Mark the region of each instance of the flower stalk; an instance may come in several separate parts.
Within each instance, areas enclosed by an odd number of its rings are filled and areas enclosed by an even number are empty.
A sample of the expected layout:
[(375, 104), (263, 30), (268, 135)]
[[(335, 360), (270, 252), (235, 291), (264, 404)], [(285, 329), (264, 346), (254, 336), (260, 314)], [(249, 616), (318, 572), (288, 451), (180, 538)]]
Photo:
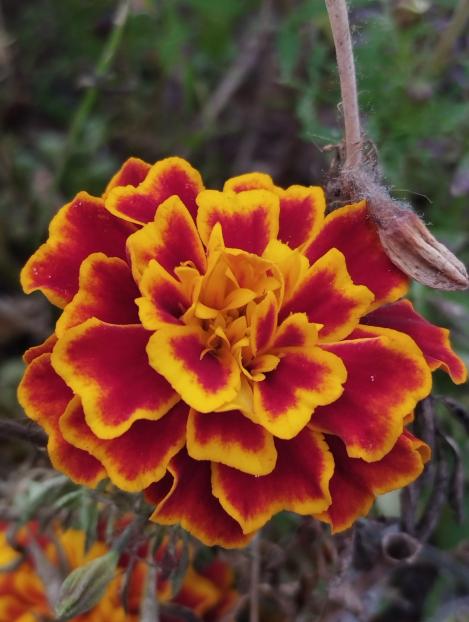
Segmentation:
[(332, 31), (336, 53), (340, 83), (345, 131), (345, 160), (344, 169), (351, 170), (358, 168), (362, 160), (362, 143), (355, 66), (346, 0), (325, 0)]
[(383, 248), (392, 262), (411, 278), (429, 287), (448, 291), (463, 290), (469, 288), (469, 278), (465, 267), (452, 252), (436, 239), (408, 204), (396, 201), (382, 185), (375, 171), (371, 171), (363, 157), (363, 140), (361, 135), (355, 67), (346, 0), (325, 0), (331, 26), (336, 52), (341, 92), (345, 134), (345, 158), (337, 180), (340, 195), (348, 201), (366, 200), (369, 214), (376, 225)]

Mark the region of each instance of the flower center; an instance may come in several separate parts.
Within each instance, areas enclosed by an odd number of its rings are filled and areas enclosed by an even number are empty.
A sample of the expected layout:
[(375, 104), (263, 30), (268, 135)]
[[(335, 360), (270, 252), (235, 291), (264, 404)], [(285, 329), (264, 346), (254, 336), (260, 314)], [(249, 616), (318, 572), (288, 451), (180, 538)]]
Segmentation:
[(258, 256), (234, 249), (225, 249), (209, 253), (207, 274), (198, 277), (199, 282), (193, 286), (192, 305), (182, 317), (185, 325), (195, 325), (202, 328), (205, 334), (205, 348), (201, 355), (201, 359), (209, 353), (216, 356), (228, 348), (238, 362), (241, 371), (252, 380), (264, 379), (263, 372), (274, 370), (280, 359), (275, 356), (261, 355), (257, 356), (252, 344), (252, 326), (257, 314), (258, 307), (268, 295), (273, 296), (278, 303), (281, 298), (284, 286), (282, 274), (274, 263)]

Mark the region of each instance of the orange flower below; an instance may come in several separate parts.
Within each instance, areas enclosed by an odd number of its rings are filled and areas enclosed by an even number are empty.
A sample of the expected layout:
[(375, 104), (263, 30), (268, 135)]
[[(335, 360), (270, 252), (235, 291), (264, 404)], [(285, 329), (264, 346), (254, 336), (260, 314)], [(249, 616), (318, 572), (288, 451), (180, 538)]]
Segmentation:
[[(9, 543), (6, 537), (6, 524), (0, 530), (0, 564), (3, 568), (0, 574), (0, 622), (34, 622), (55, 619), (52, 605), (49, 601), (48, 590), (32, 556), (27, 555), (23, 558)], [(191, 564), (185, 573), (180, 590), (174, 596), (168, 577), (160, 570), (157, 581), (158, 591), (157, 597), (160, 602), (181, 605), (193, 612), (204, 622), (215, 622), (227, 615), (237, 602), (238, 594), (234, 588), (234, 573), (227, 563), (215, 557), (201, 569), (196, 569)], [(122, 589), (127, 561), (123, 556), (114, 578), (99, 602), (93, 609), (70, 619), (77, 622), (138, 622), (140, 618), (140, 605), (148, 567), (141, 557), (133, 565), (126, 595), (127, 603), (125, 608), (122, 599)], [(54, 527), (54, 537), (40, 535), (37, 523), (30, 523), (21, 529), (17, 537), (24, 549), (28, 550), (28, 540), (33, 536), (41, 548), (46, 561), (56, 568), (58, 574), (65, 563), (69, 572), (107, 553), (109, 549), (103, 542), (97, 541), (85, 553), (85, 533), (72, 529), (65, 531), (58, 527)], [(183, 622), (184, 617), (163, 611), (160, 617), (161, 622)], [(161, 564), (164, 560), (166, 543), (162, 543), (155, 555), (156, 563)], [(4, 570), (7, 564), (12, 570)]]

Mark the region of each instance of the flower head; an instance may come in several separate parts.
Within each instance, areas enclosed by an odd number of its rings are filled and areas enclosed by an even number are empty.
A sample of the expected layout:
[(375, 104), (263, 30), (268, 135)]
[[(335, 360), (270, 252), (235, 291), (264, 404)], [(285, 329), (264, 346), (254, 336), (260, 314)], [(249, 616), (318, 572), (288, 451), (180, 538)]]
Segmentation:
[(21, 277), (26, 292), (38, 290), (64, 309), (52, 337), (24, 355), (28, 364), (18, 395), (28, 415), (49, 433), (49, 452), (53, 465), (76, 481), (92, 486), (105, 477), (125, 491), (143, 491), (155, 504), (154, 520), (164, 524), (179, 523), (206, 543), (241, 547), (273, 514), (284, 509), (328, 521), (335, 530), (344, 529), (369, 510), (376, 495), (410, 483), (421, 473), (430, 449), (405, 429), (417, 403), (431, 392), (431, 372), (441, 366), (459, 383), (466, 379), (465, 367), (449, 346), (448, 332), (425, 321), (405, 298), (409, 279), (386, 257), (364, 202), (340, 208), (326, 216), (324, 195), (319, 187), (278, 188), (267, 174), (253, 173), (228, 180), (222, 191), (204, 189), (200, 175), (184, 160), (171, 157), (152, 166), (131, 158), (113, 178), (101, 199), (80, 193), (53, 218), (48, 241), (28, 260)]

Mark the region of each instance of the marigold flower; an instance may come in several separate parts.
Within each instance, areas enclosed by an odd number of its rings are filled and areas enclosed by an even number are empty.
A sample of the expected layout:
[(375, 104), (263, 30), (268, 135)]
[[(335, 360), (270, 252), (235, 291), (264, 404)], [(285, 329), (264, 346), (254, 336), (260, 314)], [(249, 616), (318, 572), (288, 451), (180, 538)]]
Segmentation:
[[(55, 619), (52, 605), (49, 601), (46, 588), (33, 559), (29, 554), (24, 557), (10, 545), (6, 537), (6, 524), (0, 527), (0, 564), (3, 568), (0, 578), (0, 622), (35, 622), (39, 619)], [(203, 622), (217, 622), (235, 606), (239, 596), (234, 587), (234, 574), (232, 568), (222, 559), (215, 557), (203, 567), (196, 569), (192, 563), (187, 567), (180, 590), (174, 595), (169, 577), (160, 570), (157, 582), (158, 601), (180, 604), (194, 612)], [(122, 603), (122, 589), (125, 567), (128, 562), (124, 556), (115, 577), (109, 585), (103, 597), (93, 609), (70, 619), (79, 622), (138, 622), (140, 618), (140, 606), (147, 570), (144, 551), (143, 557), (139, 557), (133, 564), (126, 594), (127, 611)], [(85, 552), (85, 532), (73, 529), (65, 531), (58, 526), (54, 526), (54, 539), (39, 533), (37, 524), (33, 522), (20, 530), (18, 540), (26, 549), (32, 533), (38, 542), (47, 561), (58, 569), (66, 565), (69, 572), (107, 553), (110, 549), (99, 539)], [(165, 540), (156, 553), (156, 562), (163, 563), (167, 544)], [(160, 622), (182, 622), (182, 617), (163, 614)], [(11, 569), (5, 571), (7, 564)]]
[(376, 495), (411, 483), (421, 472), (431, 450), (404, 428), (418, 402), (431, 392), (431, 372), (441, 366), (458, 384), (467, 378), (464, 365), (451, 349), (447, 330), (428, 323), (405, 298), (409, 279), (386, 257), (363, 201), (326, 214), (323, 190), (317, 187), (278, 188), (267, 174), (253, 173), (228, 180), (222, 191), (205, 190), (199, 173), (180, 158), (168, 158), (152, 166), (132, 157), (114, 176), (101, 199), (80, 192), (52, 221), (48, 239), (28, 261), (21, 275), (25, 292), (40, 290), (63, 311), (53, 336), (25, 354), (27, 367), (18, 396), (28, 415), (48, 431), (51, 463), (77, 482), (93, 486), (105, 476), (126, 492), (144, 491), (156, 506), (153, 519), (162, 524), (179, 523), (208, 545), (241, 546), (277, 511), (288, 510), (328, 521), (334, 530), (344, 529), (369, 510)]

